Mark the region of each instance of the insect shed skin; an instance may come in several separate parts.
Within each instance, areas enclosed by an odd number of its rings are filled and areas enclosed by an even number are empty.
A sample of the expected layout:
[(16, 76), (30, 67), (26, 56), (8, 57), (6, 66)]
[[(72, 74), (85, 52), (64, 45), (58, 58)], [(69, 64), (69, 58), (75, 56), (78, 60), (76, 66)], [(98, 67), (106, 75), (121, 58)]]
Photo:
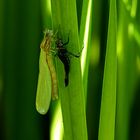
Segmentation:
[(65, 75), (65, 86), (67, 87), (69, 82), (69, 78), (70, 66), (70, 58), (69, 58), (67, 50), (64, 46), (65, 44), (66, 46), (69, 42), (69, 38), (68, 40), (64, 45), (61, 39), (57, 39), (56, 43), (57, 51), (57, 55), (63, 64), (64, 65)]
[(50, 72), (52, 84), (52, 100), (54, 100), (58, 99), (58, 92), (57, 79), (56, 72), (53, 62), (53, 58), (51, 50), (51, 46), (54, 39), (54, 36), (52, 31), (51, 30), (47, 30), (45, 33), (44, 38), (41, 43), (40, 48), (44, 50), (42, 51), (45, 51), (46, 55), (46, 62), (48, 66)]

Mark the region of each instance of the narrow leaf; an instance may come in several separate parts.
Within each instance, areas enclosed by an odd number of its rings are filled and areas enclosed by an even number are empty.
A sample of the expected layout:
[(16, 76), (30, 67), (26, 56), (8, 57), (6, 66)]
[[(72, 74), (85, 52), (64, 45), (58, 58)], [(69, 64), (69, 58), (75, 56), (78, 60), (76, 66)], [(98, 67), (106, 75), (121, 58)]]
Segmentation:
[[(86, 120), (85, 107), (84, 95), (83, 90), (82, 77), (80, 63), (80, 59), (71, 57), (70, 62), (70, 68), (69, 83), (68, 87), (65, 87), (64, 80), (64, 72), (63, 65), (58, 59), (57, 62), (57, 73), (58, 77), (59, 95), (61, 103), (62, 112), (64, 128), (64, 139), (69, 140), (86, 140), (87, 138)], [(66, 46), (68, 51), (72, 52), (73, 53), (78, 53), (80, 50), (78, 34), (78, 25), (77, 20), (76, 5), (76, 1), (74, 0), (66, 0), (68, 1), (58, 0), (56, 1), (54, 0), (51, 1), (52, 7), (52, 16), (53, 26), (56, 31), (59, 27), (60, 38), (64, 41), (62, 42), (66, 42), (69, 34), (69, 44)]]
[(116, 16), (117, 18), (116, 11), (116, 1), (114, 0), (110, 0), (110, 4), (109, 21), (108, 31), (107, 46), (105, 62), (104, 74), (103, 85), (102, 94), (101, 107), (100, 116), (99, 135), (99, 140), (114, 140), (115, 132), (115, 121), (116, 103), (116, 82), (117, 64), (116, 45), (116, 33), (117, 21)]

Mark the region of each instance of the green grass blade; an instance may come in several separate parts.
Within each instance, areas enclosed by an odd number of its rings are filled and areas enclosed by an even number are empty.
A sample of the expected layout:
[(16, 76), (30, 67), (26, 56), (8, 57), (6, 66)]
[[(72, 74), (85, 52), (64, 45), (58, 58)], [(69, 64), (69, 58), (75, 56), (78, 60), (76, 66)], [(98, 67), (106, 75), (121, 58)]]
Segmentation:
[[(80, 64), (80, 59), (75, 58), (71, 58), (71, 66), (69, 78), (69, 86), (67, 87), (64, 86), (64, 72), (62, 63), (58, 60), (57, 63), (58, 87), (59, 85), (59, 95), (61, 102), (62, 114), (63, 118), (64, 130), (64, 139), (69, 140), (75, 139), (80, 140), (86, 140), (87, 138), (86, 117), (85, 110), (85, 106), (82, 80)], [(52, 14), (53, 26), (56, 31), (59, 27), (59, 30), (61, 35), (61, 39), (65, 41), (67, 41), (68, 36), (69, 34), (70, 41), (68, 45), (67, 44), (67, 49), (72, 52), (75, 53), (79, 52), (80, 50), (78, 35), (77, 12), (76, 14), (76, 1), (72, 0), (68, 0), (66, 1), (60, 0), (56, 1), (52, 0)]]
[(114, 140), (115, 132), (115, 121), (116, 103), (116, 82), (117, 64), (116, 45), (117, 22), (116, 7), (116, 1), (114, 0), (110, 0), (110, 4), (109, 21), (108, 31), (107, 46), (105, 62), (104, 76), (103, 83), (102, 95), (101, 106), (100, 116), (99, 135), (99, 140)]
[(80, 28), (80, 37), (79, 35), (81, 46), (84, 45), (83, 48), (84, 46), (81, 59), (82, 75), (83, 79), (83, 83), (85, 94), (85, 98), (86, 100), (87, 92), (87, 88), (88, 78), (88, 74), (89, 60), (91, 48), (90, 50), (91, 41), (91, 37), (92, 23), (92, 10), (93, 2), (92, 0), (86, 1), (88, 0), (83, 0), (82, 14)]

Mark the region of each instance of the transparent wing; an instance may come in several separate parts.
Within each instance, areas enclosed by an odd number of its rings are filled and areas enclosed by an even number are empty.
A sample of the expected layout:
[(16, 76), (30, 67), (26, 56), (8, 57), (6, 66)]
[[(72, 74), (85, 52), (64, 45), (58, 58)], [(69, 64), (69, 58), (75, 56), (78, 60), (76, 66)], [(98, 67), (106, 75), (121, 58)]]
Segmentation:
[(51, 78), (49, 69), (46, 62), (46, 53), (41, 49), (40, 55), (39, 68), (38, 84), (37, 87), (36, 102), (36, 107), (37, 111), (41, 114), (46, 114), (49, 108), (51, 99)]

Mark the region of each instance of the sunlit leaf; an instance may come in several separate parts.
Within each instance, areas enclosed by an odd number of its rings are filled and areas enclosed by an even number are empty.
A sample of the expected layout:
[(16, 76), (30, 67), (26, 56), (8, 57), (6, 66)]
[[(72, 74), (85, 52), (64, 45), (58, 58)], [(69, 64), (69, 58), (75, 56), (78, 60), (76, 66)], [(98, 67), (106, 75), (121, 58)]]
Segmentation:
[(100, 116), (99, 134), (98, 136), (99, 140), (114, 140), (115, 134), (115, 125), (116, 107), (116, 92), (117, 66), (117, 62), (116, 43), (117, 25), (116, 5), (116, 0), (110, 0), (110, 4), (109, 19), (108, 31), (107, 44), (106, 54), (105, 61), (104, 75), (102, 93), (101, 107)]

